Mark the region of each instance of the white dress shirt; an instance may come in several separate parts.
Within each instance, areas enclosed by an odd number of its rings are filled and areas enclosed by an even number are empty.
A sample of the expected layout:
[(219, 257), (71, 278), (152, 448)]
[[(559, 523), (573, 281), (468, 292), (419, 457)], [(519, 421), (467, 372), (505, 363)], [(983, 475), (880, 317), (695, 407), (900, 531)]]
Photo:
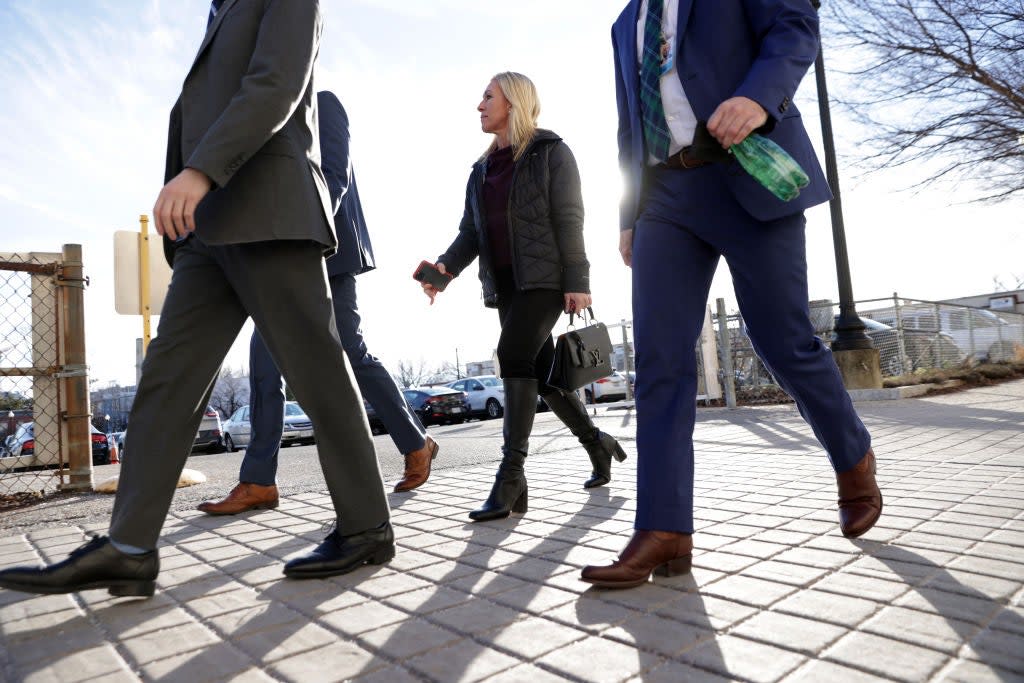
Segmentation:
[[(665, 0), (662, 15), (662, 31), (670, 48), (670, 68), (662, 73), (660, 83), (662, 101), (667, 123), (671, 137), (670, 154), (674, 154), (692, 143), (697, 122), (696, 116), (688, 100), (677, 72), (676, 55), (678, 44), (677, 28), (678, 24), (678, 0)], [(643, 57), (645, 25), (648, 6), (648, 0), (642, 0), (637, 25), (637, 49), (638, 71)], [(657, 159), (650, 157), (647, 164), (652, 165), (659, 163)]]

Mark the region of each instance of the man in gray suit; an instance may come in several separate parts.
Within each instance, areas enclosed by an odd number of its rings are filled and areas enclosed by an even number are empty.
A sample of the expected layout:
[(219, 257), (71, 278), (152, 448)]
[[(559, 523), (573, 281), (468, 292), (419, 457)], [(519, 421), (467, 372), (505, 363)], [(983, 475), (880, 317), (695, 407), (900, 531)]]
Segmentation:
[(336, 249), (327, 185), (320, 167), (313, 74), (322, 26), (318, 0), (214, 0), (206, 33), (171, 115), (165, 183), (154, 208), (156, 226), (172, 259), (173, 273), (156, 336), (148, 351), (125, 439), (136, 456), (124, 463), (108, 536), (97, 536), (60, 563), (40, 568), (16, 568), (0, 571), (0, 587), (36, 593), (64, 593), (99, 587), (121, 596), (151, 596), (159, 569), (157, 540), (205, 406), (203, 402), (223, 360), (246, 319), (251, 316), (281, 370), (315, 425), (320, 461), (337, 515), (336, 529), (311, 553), (287, 563), (284, 575), (297, 578), (330, 576), (390, 560), (395, 553), (389, 510), (367, 420), (335, 326), (322, 259)]
[[(375, 410), (405, 460), (405, 473), (395, 487), (396, 492), (411, 491), (426, 482), (440, 446), (426, 432), (419, 419), (406, 403), (395, 381), (379, 360), (369, 353), (361, 332), (356, 290), (356, 275), (375, 269), (375, 263), (369, 234), (365, 222), (350, 154), (350, 134), (347, 113), (338, 98), (328, 90), (317, 93), (321, 162), (332, 202), (339, 252), (327, 260), (327, 269), (337, 327), (361, 392)], [(276, 508), (280, 499), (276, 479), (282, 437), (285, 395), (282, 377), (259, 332), (254, 330), (250, 344), (249, 372), (251, 438), (240, 467), (239, 482), (223, 500), (202, 502), (197, 509), (212, 515), (232, 515), (251, 510)]]

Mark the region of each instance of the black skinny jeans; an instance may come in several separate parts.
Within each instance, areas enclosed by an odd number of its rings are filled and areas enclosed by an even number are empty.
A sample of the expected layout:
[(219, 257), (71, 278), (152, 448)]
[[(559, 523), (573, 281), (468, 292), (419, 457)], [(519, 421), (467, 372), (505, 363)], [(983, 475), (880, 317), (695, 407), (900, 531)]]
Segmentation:
[(564, 297), (560, 291), (544, 289), (517, 291), (510, 271), (503, 270), (497, 272), (498, 308), (501, 332), (496, 350), (502, 378), (528, 379), (537, 378), (539, 394), (548, 393), (547, 381), (554, 358), (554, 344), (551, 331), (564, 309)]

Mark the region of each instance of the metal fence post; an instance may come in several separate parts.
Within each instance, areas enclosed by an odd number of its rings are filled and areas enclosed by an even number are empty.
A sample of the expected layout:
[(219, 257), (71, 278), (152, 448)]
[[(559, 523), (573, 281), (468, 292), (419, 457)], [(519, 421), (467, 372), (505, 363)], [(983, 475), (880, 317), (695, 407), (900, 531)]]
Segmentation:
[(633, 370), (632, 353), (632, 348), (628, 341), (627, 328), (627, 323), (626, 319), (621, 319), (622, 340), (624, 357), (623, 362), (624, 371), (626, 375), (626, 400), (634, 400), (633, 386), (628, 373)]
[(59, 280), (61, 291), (62, 324), (61, 328), (62, 370), (60, 376), (63, 387), (64, 405), (62, 416), (65, 422), (66, 444), (70, 474), (70, 482), (62, 488), (69, 490), (92, 490), (92, 468), (89, 397), (85, 342), (84, 297), (85, 279), (83, 275), (82, 245), (72, 244), (62, 246), (62, 268)]
[(727, 316), (724, 299), (716, 298), (716, 305), (719, 327), (718, 326), (719, 355), (724, 375), (724, 384), (727, 408), (733, 409), (737, 407), (735, 383)]
[(895, 291), (893, 295), (896, 324), (898, 360), (902, 373), (909, 373), (913, 369), (906, 352), (905, 342), (904, 327), (902, 319), (900, 300), (897, 293)]

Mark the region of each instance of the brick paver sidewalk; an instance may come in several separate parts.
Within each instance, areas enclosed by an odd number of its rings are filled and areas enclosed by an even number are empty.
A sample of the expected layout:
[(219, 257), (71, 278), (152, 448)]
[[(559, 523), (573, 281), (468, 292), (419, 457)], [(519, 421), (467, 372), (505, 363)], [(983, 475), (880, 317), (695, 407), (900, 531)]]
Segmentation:
[[(698, 525), (693, 573), (627, 591), (595, 591), (577, 580), (581, 565), (609, 560), (629, 536), (635, 496), (634, 459), (615, 467), (612, 485), (588, 492), (579, 487), (589, 470), (581, 448), (565, 449), (550, 420), (538, 422), (528, 467), (531, 509), (524, 517), (471, 525), (465, 517), (487, 494), (492, 468), (438, 472), (420, 492), (391, 496), (400, 551), (392, 563), (331, 580), (289, 582), (281, 578), (281, 559), (320, 540), (331, 512), (327, 495), (299, 495), (283, 500), (280, 509), (232, 518), (174, 515), (165, 529), (158, 594), (148, 601), (113, 600), (98, 590), (75, 596), (34, 597), (0, 590), (0, 679), (7, 681), (362, 681), (645, 681), (713, 681), (1024, 680), (1024, 381), (944, 396), (858, 405), (874, 437), (886, 507), (879, 525), (861, 540), (848, 541), (837, 533), (834, 478), (804, 423), (791, 406), (735, 410), (701, 410), (698, 419)], [(82, 529), (46, 529), (24, 536), (0, 538), (0, 566), (60, 558), (82, 542)], [(601, 427), (623, 436), (632, 455), (632, 413), (610, 410), (600, 418)]]

